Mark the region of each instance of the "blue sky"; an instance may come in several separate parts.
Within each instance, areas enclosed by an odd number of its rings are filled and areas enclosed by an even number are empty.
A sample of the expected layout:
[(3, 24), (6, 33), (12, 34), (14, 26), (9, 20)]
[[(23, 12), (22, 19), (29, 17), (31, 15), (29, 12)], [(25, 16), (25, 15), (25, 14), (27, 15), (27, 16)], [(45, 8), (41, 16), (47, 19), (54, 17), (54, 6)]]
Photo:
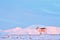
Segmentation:
[(54, 26), (58, 26), (59, 28), (60, 24), (60, 0), (0, 0), (0, 29), (4, 29), (13, 28), (17, 26), (24, 27), (22, 28), (32, 25), (37, 24), (41, 25), (45, 25), (52, 26), (50, 25)]

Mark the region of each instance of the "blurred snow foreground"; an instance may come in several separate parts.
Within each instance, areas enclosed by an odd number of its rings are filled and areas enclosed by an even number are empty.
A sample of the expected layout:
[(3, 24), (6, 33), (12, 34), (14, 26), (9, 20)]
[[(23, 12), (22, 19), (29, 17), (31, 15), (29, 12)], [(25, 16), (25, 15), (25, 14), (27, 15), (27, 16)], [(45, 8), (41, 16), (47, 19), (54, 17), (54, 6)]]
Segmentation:
[(60, 34), (60, 28), (59, 27), (51, 26), (46, 26), (42, 27), (37, 25), (38, 26), (32, 25), (34, 26), (30, 26), (26, 28), (22, 28), (18, 27), (10, 29), (4, 30), (0, 30), (0, 32), (2, 32), (10, 34), (15, 34), (19, 35), (24, 34), (31, 34), (29, 35), (36, 34)]

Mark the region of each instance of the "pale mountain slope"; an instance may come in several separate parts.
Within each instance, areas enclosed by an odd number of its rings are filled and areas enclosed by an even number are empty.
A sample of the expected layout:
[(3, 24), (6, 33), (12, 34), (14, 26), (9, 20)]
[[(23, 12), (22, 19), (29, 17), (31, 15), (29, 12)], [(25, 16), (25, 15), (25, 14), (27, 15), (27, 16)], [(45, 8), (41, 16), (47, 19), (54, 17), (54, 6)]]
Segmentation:
[[(26, 28), (22, 28), (18, 27), (6, 30), (3, 30), (3, 32), (5, 32), (11, 34), (19, 34), (17, 35), (24, 34), (40, 34), (42, 32), (38, 32), (36, 29), (36, 27), (44, 28), (42, 27), (38, 25), (32, 25), (34, 26), (30, 26)], [(60, 34), (60, 27), (50, 26), (47, 26), (43, 27), (47, 29), (46, 31), (46, 34)], [(1, 33), (2, 30), (0, 30)]]

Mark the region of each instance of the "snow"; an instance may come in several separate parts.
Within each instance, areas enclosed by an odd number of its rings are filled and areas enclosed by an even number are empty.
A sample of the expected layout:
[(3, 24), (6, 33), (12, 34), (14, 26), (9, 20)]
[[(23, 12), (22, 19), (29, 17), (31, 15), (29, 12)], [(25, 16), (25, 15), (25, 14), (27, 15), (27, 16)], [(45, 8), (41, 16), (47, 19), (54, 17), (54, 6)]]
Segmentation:
[(26, 28), (22, 28), (18, 27), (10, 29), (4, 30), (0, 30), (0, 40), (59, 40), (60, 38), (60, 27), (50, 26), (45, 26), (44, 29), (45, 27), (47, 29), (46, 32), (46, 34), (42, 33), (44, 34), (40, 34), (36, 29), (36, 27), (43, 28), (44, 27), (40, 27), (42, 26), (36, 25), (32, 25), (34, 26), (30, 26)]

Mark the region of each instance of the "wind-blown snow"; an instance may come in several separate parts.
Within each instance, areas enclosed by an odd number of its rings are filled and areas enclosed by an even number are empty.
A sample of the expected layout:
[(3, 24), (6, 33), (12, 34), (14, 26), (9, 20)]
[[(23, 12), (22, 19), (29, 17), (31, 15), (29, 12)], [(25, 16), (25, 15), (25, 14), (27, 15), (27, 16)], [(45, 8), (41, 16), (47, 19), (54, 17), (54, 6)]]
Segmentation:
[(47, 34), (60, 34), (59, 31), (58, 27), (50, 26), (51, 27), (47, 27)]

